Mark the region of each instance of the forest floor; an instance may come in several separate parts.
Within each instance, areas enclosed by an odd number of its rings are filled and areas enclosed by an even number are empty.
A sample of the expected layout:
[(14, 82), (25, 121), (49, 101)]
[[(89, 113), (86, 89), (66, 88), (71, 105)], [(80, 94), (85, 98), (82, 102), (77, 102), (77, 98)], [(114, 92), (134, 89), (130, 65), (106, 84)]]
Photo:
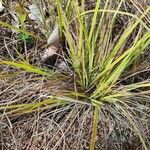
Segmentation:
[[(76, 73), (70, 60), (70, 55), (67, 49), (71, 49), (66, 35), (60, 35), (60, 29), (57, 23), (59, 17), (57, 11), (56, 2), (45, 0), (34, 1), (32, 0), (21, 1), (17, 0), (0, 1), (0, 149), (5, 150), (92, 150), (91, 142), (95, 117), (93, 104), (89, 100), (85, 100), (92, 92), (94, 86), (90, 89), (86, 90), (76, 81)], [(115, 103), (102, 103), (99, 113), (99, 118), (97, 122), (97, 132), (95, 138), (95, 150), (141, 150), (150, 148), (150, 100), (150, 42), (141, 53), (140, 55), (119, 78), (112, 90), (117, 88), (118, 92), (123, 87), (134, 84), (141, 83), (145, 85), (139, 89), (130, 88), (133, 93), (140, 92), (145, 94), (136, 95), (131, 99), (127, 96), (127, 101), (128, 107), (125, 107), (125, 112), (131, 112), (124, 115), (121, 114), (121, 107)], [(128, 12), (138, 16), (142, 15), (150, 5), (149, 0), (125, 0), (121, 4), (121, 0), (116, 2), (110, 0), (108, 8), (116, 9), (120, 3), (120, 7), (121, 11)], [(125, 46), (123, 44), (118, 54), (123, 53), (123, 48), (128, 49), (134, 40), (137, 41), (136, 36), (142, 37), (147, 30), (139, 25), (133, 32)], [(116, 23), (113, 27), (114, 37), (121, 36), (119, 33), (129, 21), (129, 17), (122, 17), (118, 16)], [(95, 9), (97, 1), (89, 0), (85, 2), (85, 9), (88, 11)], [(70, 32), (74, 40), (78, 42), (80, 30), (75, 28)], [(143, 20), (150, 32), (150, 10)], [(130, 125), (132, 121), (128, 118), (131, 114), (135, 117), (133, 119), (138, 125), (137, 129), (134, 123)], [(103, 28), (105, 31), (101, 36), (105, 37), (108, 29), (104, 24)], [(143, 146), (142, 137), (145, 140), (146, 146)], [(126, 97), (121, 99), (126, 102)], [(47, 77), (46, 72), (51, 75)], [(66, 8), (66, 4), (61, 8)], [(62, 98), (57, 100), (57, 96)], [(107, 2), (104, 2), (103, 8)], [(61, 102), (67, 99), (67, 102)], [(141, 128), (138, 134), (138, 128)], [(132, 127), (135, 127), (135, 132)], [(143, 31), (141, 34), (139, 30)], [(124, 102), (119, 105), (122, 106)], [(79, 94), (77, 97), (77, 91)]]

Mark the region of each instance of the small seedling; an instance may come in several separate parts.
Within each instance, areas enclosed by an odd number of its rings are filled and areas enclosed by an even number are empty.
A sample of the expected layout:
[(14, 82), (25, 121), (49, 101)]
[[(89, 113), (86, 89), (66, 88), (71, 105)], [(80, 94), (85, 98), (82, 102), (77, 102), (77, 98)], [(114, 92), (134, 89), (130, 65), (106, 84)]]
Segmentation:
[(33, 39), (31, 36), (25, 33), (20, 33), (17, 35), (17, 39), (21, 41), (21, 42), (32, 43)]

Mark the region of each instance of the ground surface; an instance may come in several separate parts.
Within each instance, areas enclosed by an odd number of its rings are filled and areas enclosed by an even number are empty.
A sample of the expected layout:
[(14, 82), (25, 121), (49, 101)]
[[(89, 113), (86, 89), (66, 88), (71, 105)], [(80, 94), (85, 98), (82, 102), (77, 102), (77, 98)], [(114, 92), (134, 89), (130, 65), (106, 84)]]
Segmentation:
[[(23, 114), (19, 111), (9, 113), (7, 110), (1, 111), (0, 109), (0, 149), (5, 150), (81, 150), (90, 150), (90, 142), (92, 131), (93, 109), (90, 103), (84, 103), (78, 104), (74, 102), (68, 105), (60, 107), (61, 106), (54, 106), (45, 110), (40, 109), (32, 113), (27, 112)], [(55, 71), (64, 72), (62, 73), (72, 77), (67, 79), (53, 81), (35, 74), (29, 73), (21, 69), (17, 69), (7, 65), (0, 65), (0, 106), (4, 103), (10, 104), (18, 103), (16, 104), (39, 102), (46, 99), (54, 93), (63, 90), (74, 89), (73, 84), (73, 78), (71, 70), (66, 64), (61, 66), (64, 61), (61, 57), (55, 57), (53, 53), (43, 61), (43, 57), (45, 50), (44, 46), (47, 44), (47, 38), (39, 28), (42, 28), (36, 21), (31, 19), (28, 17), (26, 23), (26, 27), (29, 31), (33, 31), (41, 38), (27, 41), (22, 41), (22, 39), (17, 37), (17, 33), (3, 26), (0, 27), (0, 61), (5, 60), (10, 60), (17, 61), (23, 58), (28, 60), (33, 65), (51, 70), (53, 67)], [(109, 104), (101, 108), (100, 115), (100, 120), (98, 124), (98, 129), (95, 150), (142, 150), (143, 148), (139, 138), (131, 131), (126, 118), (120, 117), (120, 113), (115, 106)], [(138, 64), (137, 71), (146, 70), (144, 73), (139, 74), (131, 79), (135, 82), (145, 79), (149, 79), (150, 73), (150, 54), (149, 56), (150, 49), (147, 48)], [(12, 13), (13, 7), (17, 1), (8, 1), (4, 4), (5, 8), (0, 14), (0, 20), (11, 24), (15, 17), (13, 15), (17, 16), (15, 11)], [(149, 134), (150, 136), (149, 130), (150, 120), (149, 116), (142, 115), (150, 112), (141, 106), (140, 114), (136, 115), (141, 118), (141, 126), (144, 127), (144, 134), (150, 139)], [(142, 1), (137, 1), (133, 4), (131, 0), (129, 3), (131, 7), (132, 11), (138, 11), (138, 8), (144, 9), (150, 3)], [(53, 46), (61, 51), (66, 46), (64, 41), (56, 41)], [(94, 4), (90, 0), (86, 7), (87, 10), (93, 8)], [(119, 23), (117, 31), (113, 30), (117, 33), (120, 27), (124, 22)], [(53, 24), (50, 28), (51, 32), (53, 30), (55, 22), (50, 22)], [(53, 16), (47, 12), (48, 18), (53, 19)], [(33, 3), (27, 0), (26, 7)], [(128, 75), (133, 74), (135, 70), (133, 71), (125, 73)], [(121, 83), (126, 84), (131, 81), (126, 80)]]

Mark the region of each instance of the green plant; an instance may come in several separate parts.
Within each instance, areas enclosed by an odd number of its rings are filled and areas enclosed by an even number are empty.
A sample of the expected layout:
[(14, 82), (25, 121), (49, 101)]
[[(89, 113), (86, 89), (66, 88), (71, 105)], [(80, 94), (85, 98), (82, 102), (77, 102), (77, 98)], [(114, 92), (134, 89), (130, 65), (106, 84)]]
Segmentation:
[[(116, 9), (112, 9), (113, 3), (108, 0), (103, 5), (101, 0), (97, 0), (95, 6), (93, 10), (86, 11), (84, 6), (86, 1), (82, 0), (80, 5), (77, 1), (70, 1), (66, 4), (70, 8), (65, 10), (61, 7), (63, 6), (62, 1), (56, 0), (60, 27), (67, 40), (69, 49), (68, 53), (70, 57), (72, 66), (76, 75), (76, 82), (85, 89), (85, 93), (90, 94), (89, 99), (95, 108), (95, 118), (98, 118), (97, 108), (108, 103), (113, 103), (119, 107), (122, 111), (122, 115), (127, 116), (127, 118), (137, 133), (145, 149), (148, 149), (140, 132), (136, 123), (132, 115), (123, 108), (129, 107), (123, 99), (125, 98), (130, 99), (134, 98), (134, 94), (133, 90), (137, 90), (136, 95), (140, 95), (143, 93), (138, 91), (139, 88), (141, 87), (145, 88), (150, 86), (149, 80), (145, 81), (146, 82), (134, 83), (132, 85), (132, 89), (128, 88), (131, 86), (130, 84), (122, 87), (120, 91), (119, 79), (127, 70), (134, 61), (140, 56), (144, 49), (148, 47), (150, 43), (150, 29), (143, 20), (143, 19), (150, 10), (150, 6), (139, 18), (136, 15), (126, 12), (120, 10), (123, 0), (120, 0)], [(113, 36), (113, 28), (118, 15), (126, 15), (132, 18), (128, 22), (124, 27), (123, 31), (116, 36), (114, 41)], [(97, 119), (94, 119), (93, 128), (93, 132), (91, 141), (91, 150), (95, 149), (94, 148), (93, 144), (96, 137), (95, 129), (97, 125)], [(125, 46), (132, 34), (137, 29), (137, 34), (133, 41), (130, 44), (130, 46)], [(86, 20), (92, 12), (91, 23)], [(72, 34), (73, 31), (74, 37)], [(147, 92), (149, 93), (149, 89)], [(139, 86), (138, 88), (137, 83)]]
[(17, 39), (23, 41), (21, 42), (32, 43), (33, 40), (31, 36), (27, 34), (21, 33), (19, 33), (17, 37)]
[[(91, 139), (90, 149), (94, 150), (96, 140), (97, 128), (99, 119), (101, 119), (99, 115), (103, 107), (112, 104), (117, 108), (119, 115), (125, 117), (130, 124), (130, 128), (137, 134), (145, 150), (149, 150), (146, 144), (147, 140), (142, 132), (142, 130), (137, 122), (135, 117), (136, 111), (134, 111), (134, 104), (137, 103), (136, 107), (143, 105), (147, 109), (149, 110), (149, 105), (150, 83), (149, 79), (135, 83), (130, 82), (126, 85), (121, 84), (121, 77), (132, 68), (135, 62), (149, 45), (150, 43), (150, 29), (144, 20), (146, 15), (150, 12), (150, 6), (145, 10), (142, 15), (138, 16), (128, 12), (122, 11), (121, 8), (124, 0), (118, 0), (116, 8), (112, 1), (106, 0), (105, 4), (101, 0), (97, 0), (95, 6), (92, 10), (86, 10), (85, 5), (86, 0), (82, 0), (81, 3), (75, 0), (66, 2), (59, 0), (55, 0), (58, 14), (58, 21), (62, 37), (63, 35), (67, 43), (67, 47), (68, 51), (66, 55), (68, 55), (68, 61), (71, 65), (71, 67), (74, 72), (74, 77), (73, 81), (76, 86), (74, 91), (70, 90), (56, 93), (50, 97), (50, 99), (40, 102), (24, 104), (17, 104), (11, 105), (3, 104), (0, 108), (2, 110), (8, 109), (8, 114), (19, 113), (27, 113), (50, 108), (58, 106), (65, 106), (70, 103), (80, 103), (84, 102), (93, 106), (94, 110), (93, 132)], [(45, 76), (49, 79), (55, 74), (59, 76), (61, 81), (63, 76), (53, 72), (49, 73), (28, 64), (12, 62), (10, 61), (2, 61), (0, 64), (10, 65), (24, 69), (28, 72), (36, 73)], [(127, 16), (128, 20), (126, 24), (121, 28), (121, 32), (115, 33), (114, 29), (116, 24), (116, 20), (121, 16)], [(138, 33), (133, 37), (132, 37), (134, 32)], [(128, 45), (129, 41), (131, 45)], [(134, 38), (134, 40), (130, 39)]]

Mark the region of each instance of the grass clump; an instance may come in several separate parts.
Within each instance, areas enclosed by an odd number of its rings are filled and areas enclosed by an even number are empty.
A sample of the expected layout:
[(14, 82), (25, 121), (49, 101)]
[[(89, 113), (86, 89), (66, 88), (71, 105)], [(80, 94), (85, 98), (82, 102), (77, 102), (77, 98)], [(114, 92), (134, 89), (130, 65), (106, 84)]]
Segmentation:
[[(91, 121), (90, 138), (88, 136), (89, 145), (88, 149), (92, 150), (97, 149), (108, 149), (106, 141), (110, 141), (109, 145), (113, 145), (117, 149), (125, 149), (123, 147), (126, 143), (123, 138), (127, 138), (129, 133), (131, 134), (129, 139), (132, 140), (133, 136), (137, 138), (141, 148), (148, 150), (150, 145), (148, 135), (147, 137), (148, 127), (148, 119), (150, 91), (150, 81), (148, 76), (137, 78), (139, 73), (138, 69), (142, 62), (142, 57), (149, 58), (143, 55), (149, 50), (150, 40), (150, 30), (148, 17), (147, 17), (150, 12), (150, 6), (145, 7), (142, 11), (132, 12), (126, 7), (130, 6), (135, 7), (134, 3), (130, 4), (124, 0), (114, 1), (107, 0), (104, 2), (100, 0), (95, 1), (90, 5), (84, 0), (79, 1), (75, 0), (71, 1), (54, 0), (58, 18), (56, 19), (58, 23), (60, 31), (60, 38), (65, 43), (62, 47), (64, 59), (65, 61), (73, 72), (73, 75), (65, 75), (52, 70), (50, 71), (44, 71), (27, 63), (22, 63), (2, 60), (0, 63), (2, 65), (11, 65), (25, 70), (25, 77), (28, 71), (43, 76), (37, 78), (44, 81), (43, 83), (50, 82), (48, 81), (54, 82), (49, 84), (50, 92), (46, 91), (46, 96), (42, 97), (42, 100), (36, 100), (32, 97), (33, 101), (24, 102), (12, 100), (10, 104), (8, 100), (0, 106), (0, 110), (4, 110), (5, 114), (19, 115), (27, 113), (39, 112), (41, 113), (48, 109), (50, 113), (57, 114), (55, 117), (49, 117), (53, 120), (57, 120), (56, 123), (64, 129), (64, 126), (56, 119), (60, 114), (55, 112), (55, 110), (66, 109), (64, 116), (66, 115), (68, 119), (59, 119), (64, 121), (64, 123), (76, 116), (83, 118), (84, 114), (92, 110), (93, 114)], [(108, 131), (103, 133), (101, 131), (102, 136), (99, 135), (99, 129), (102, 124), (102, 128), (109, 127)], [(56, 148), (64, 136), (63, 133), (58, 143), (57, 141), (53, 148)], [(62, 89), (57, 87), (62, 85)], [(34, 80), (35, 76), (30, 78)], [(57, 75), (57, 79), (53, 77)], [(58, 85), (56, 81), (60, 81)], [(98, 146), (100, 142), (101, 148)], [(83, 149), (82, 145), (79, 149)], [(41, 92), (43, 89), (43, 84), (42, 86)], [(140, 73), (145, 71), (141, 70)], [(6, 27), (12, 27), (10, 25)], [(69, 81), (66, 83), (66, 79)], [(7, 25), (3, 23), (2, 25)]]
[[(63, 10), (61, 1), (57, 1), (58, 8), (59, 20), (60, 25), (68, 43), (69, 54), (71, 61), (72, 67), (77, 75), (76, 81), (85, 89), (85, 92), (89, 94), (89, 99), (96, 107), (104, 105), (108, 103), (113, 103), (119, 107), (121, 111), (122, 115), (125, 115), (137, 133), (145, 149), (147, 149), (146, 145), (142, 136), (132, 116), (129, 112), (125, 110), (128, 106), (124, 98), (130, 99), (134, 98), (135, 93), (131, 91), (135, 90), (137, 95), (141, 95), (141, 91), (136, 91), (138, 90), (137, 83), (133, 83), (133, 89), (129, 89), (130, 85), (122, 86), (119, 80), (122, 74), (126, 72), (129, 68), (141, 54), (150, 44), (150, 30), (148, 26), (141, 20), (146, 16), (150, 9), (149, 6), (142, 15), (138, 17), (132, 14), (127, 12), (126, 14), (120, 10), (122, 5), (123, 1), (120, 1), (115, 9), (116, 10), (112, 9), (113, 2), (107, 1), (104, 4), (101, 0), (97, 0), (95, 6), (94, 10), (85, 11), (85, 1), (83, 0), (81, 4), (76, 1), (68, 3), (71, 9)], [(113, 29), (116, 20), (119, 15), (126, 15), (130, 18), (120, 33), (114, 36)], [(127, 42), (129, 41), (131, 36), (136, 29), (137, 34), (131, 42), (129, 46), (127, 46)], [(149, 80), (147, 80), (146, 83), (140, 82), (138, 84), (144, 87), (149, 86)], [(91, 142), (94, 142), (95, 137), (93, 137)], [(96, 127), (96, 120), (94, 120), (94, 124)], [(71, 13), (72, 18), (68, 16)], [(91, 143), (91, 149), (94, 149), (92, 145)], [(91, 19), (88, 23), (87, 19)], [(92, 16), (87, 15), (92, 13)], [(95, 113), (97, 114), (97, 108)], [(95, 132), (95, 129), (92, 130)]]

